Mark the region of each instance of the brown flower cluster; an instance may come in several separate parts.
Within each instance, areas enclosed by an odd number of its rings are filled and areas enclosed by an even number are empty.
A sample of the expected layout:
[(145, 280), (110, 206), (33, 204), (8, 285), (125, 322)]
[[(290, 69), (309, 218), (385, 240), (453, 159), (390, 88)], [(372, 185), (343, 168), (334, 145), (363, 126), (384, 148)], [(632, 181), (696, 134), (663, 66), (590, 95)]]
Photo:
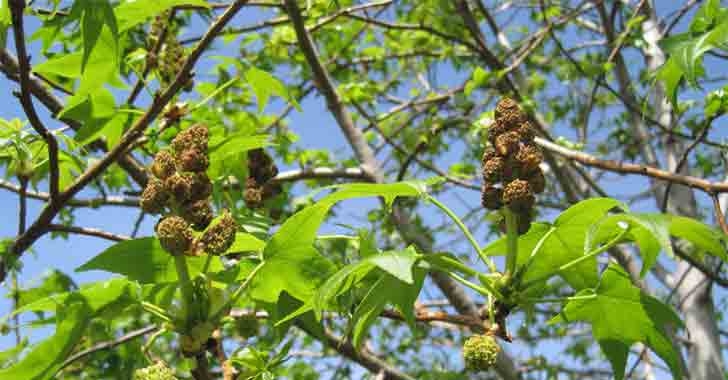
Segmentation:
[[(150, 169), (153, 176), (140, 196), (140, 204), (143, 211), (152, 214), (165, 214), (156, 227), (156, 233), (162, 247), (172, 254), (196, 255), (203, 251), (212, 254), (219, 254), (225, 252), (233, 242), (237, 226), (233, 218), (226, 212), (211, 225), (214, 216), (210, 200), (212, 192), (212, 184), (205, 172), (209, 164), (208, 149), (208, 128), (198, 123), (179, 133), (172, 141), (171, 150), (161, 150), (155, 157)], [(200, 237), (195, 238), (195, 231), (203, 231)]]
[[(161, 83), (166, 87), (173, 82), (179, 71), (186, 59), (184, 48), (176, 38), (176, 31), (173, 25), (169, 24), (170, 11), (166, 11), (156, 16), (150, 27), (148, 38), (148, 42), (150, 54), (147, 59), (147, 64), (151, 67), (157, 68)], [(184, 91), (190, 91), (194, 84), (192, 79), (190, 78), (184, 87)], [(163, 38), (161, 47), (157, 54), (153, 54), (153, 49), (159, 42)]]
[(482, 160), (483, 185), (482, 190), (482, 203), (484, 207), (495, 210), (505, 206), (518, 215), (519, 227), (519, 234), (523, 234), (530, 228), (532, 207), (535, 201), (534, 195), (543, 192), (545, 188), (545, 179), (539, 165), (544, 158), (538, 146), (534, 144), (535, 131), (526, 116), (515, 101), (505, 97), (497, 104), (495, 112), (495, 121), (489, 130), (489, 141), (491, 146), (485, 151)]
[(281, 184), (269, 182), (278, 174), (278, 169), (270, 156), (262, 149), (255, 149), (248, 151), (248, 177), (245, 184), (244, 199), (247, 206), (252, 209), (261, 207), (266, 200), (276, 196), (281, 192)]

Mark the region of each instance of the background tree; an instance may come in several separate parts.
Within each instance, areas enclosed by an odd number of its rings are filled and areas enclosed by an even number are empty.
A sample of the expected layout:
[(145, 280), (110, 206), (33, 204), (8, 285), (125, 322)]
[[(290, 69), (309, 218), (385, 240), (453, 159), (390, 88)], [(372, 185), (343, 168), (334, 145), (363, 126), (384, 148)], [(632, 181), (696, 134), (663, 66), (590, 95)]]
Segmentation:
[[(409, 1), (264, 0), (50, 1), (0, 0), (0, 27), (4, 31), (0, 67), (6, 78), (1, 130), (5, 224), (0, 278), (6, 286), (9, 312), (3, 327), (0, 379), (115, 379), (140, 378), (363, 378), (422, 379), (465, 378), (662, 378), (719, 379), (725, 377), (723, 309), (728, 281), (724, 268), (728, 185), (722, 124), (728, 105), (724, 62), (728, 57), (728, 8), (719, 1), (529, 1), (433, 0)], [(493, 110), (505, 96), (515, 100), (520, 122), (529, 122), (536, 137), (519, 135), (514, 148), (537, 147), (545, 191), (535, 197), (534, 212), (512, 219), (513, 201), (493, 212), (483, 206), (482, 157), (519, 160), (512, 149), (497, 147), (504, 115)], [(493, 334), (500, 346), (477, 358), (486, 362), (498, 351), (492, 371), (466, 371), (463, 364)], [(485, 183), (503, 178), (504, 168), (489, 168)], [(311, 190), (338, 184), (340, 190), (324, 196)], [(527, 215), (534, 220), (529, 231), (516, 231)]]

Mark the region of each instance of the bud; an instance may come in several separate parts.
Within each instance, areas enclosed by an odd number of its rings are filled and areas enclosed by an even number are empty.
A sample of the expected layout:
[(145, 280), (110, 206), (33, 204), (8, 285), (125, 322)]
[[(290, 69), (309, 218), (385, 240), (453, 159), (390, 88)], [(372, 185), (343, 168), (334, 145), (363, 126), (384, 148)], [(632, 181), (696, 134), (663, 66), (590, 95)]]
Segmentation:
[(520, 124), (516, 130), (520, 137), (521, 141), (532, 142), (534, 139), (536, 134), (535, 130), (530, 122), (526, 120)]
[(503, 204), (502, 199), (502, 189), (498, 188), (487, 183), (484, 183), (482, 189), (482, 194), (481, 199), (483, 207), (493, 210), (496, 210), (501, 208)]
[(247, 207), (251, 209), (257, 208), (261, 206), (263, 202), (263, 187), (246, 187), (244, 194), (244, 200)]
[(162, 247), (171, 254), (176, 255), (185, 253), (191, 246), (193, 239), (193, 234), (187, 222), (182, 218), (178, 216), (170, 216), (161, 220), (156, 227), (156, 233)]
[(522, 144), (519, 149), (516, 155), (516, 159), (520, 167), (520, 171), (528, 173), (536, 170), (539, 166), (539, 165), (543, 160), (543, 156), (539, 148), (532, 144)]
[(177, 154), (177, 161), (182, 171), (191, 172), (202, 172), (206, 171), (209, 165), (209, 160), (207, 154), (203, 151), (199, 150), (195, 148), (191, 148), (183, 150)]
[(227, 210), (215, 223), (207, 228), (199, 239), (199, 243), (207, 254), (218, 255), (228, 250), (235, 240), (235, 234), (237, 230), (237, 223)]
[(497, 121), (501, 122), (510, 128), (514, 128), (515, 127), (525, 120), (525, 114), (521, 110), (518, 104), (513, 100), (509, 98), (503, 98), (496, 106), (495, 113), (495, 117)]
[(133, 376), (133, 380), (179, 380), (175, 377), (174, 370), (170, 369), (163, 361), (157, 361), (155, 364), (135, 371)]
[(535, 201), (532, 191), (528, 182), (524, 180), (516, 179), (506, 185), (503, 192), (503, 202), (512, 210), (517, 213), (521, 214), (529, 212)]
[(208, 148), (208, 143), (209, 135), (207, 127), (201, 124), (196, 124), (180, 132), (172, 141), (172, 148), (177, 152), (181, 152), (188, 149), (197, 149), (201, 151), (206, 152)]
[(184, 203), (191, 199), (192, 191), (193, 180), (193, 176), (186, 174), (182, 174), (176, 173), (165, 180), (165, 185), (166, 189), (170, 192), (179, 203)]
[(465, 365), (468, 370), (479, 371), (484, 371), (493, 367), (497, 361), (497, 357), (501, 349), (494, 337), (486, 335), (475, 335), (468, 338), (464, 343), (462, 351)]
[(482, 174), (485, 181), (492, 182), (498, 182), (502, 180), (506, 163), (505, 159), (498, 156), (496, 156), (483, 163)]
[(165, 150), (161, 150), (156, 154), (151, 167), (151, 171), (153, 175), (162, 180), (166, 179), (175, 173), (175, 163), (174, 159), (170, 153)]
[(499, 155), (504, 156), (508, 156), (516, 152), (519, 147), (519, 143), (520, 139), (518, 135), (515, 131), (511, 131), (500, 135), (495, 138), (494, 146)]
[(192, 225), (192, 228), (199, 231), (204, 229), (209, 225), (213, 218), (213, 211), (211, 205), (206, 199), (203, 199), (186, 204), (182, 208), (182, 216), (186, 221)]
[(254, 149), (249, 151), (248, 152), (248, 161), (249, 177), (253, 178), (258, 184), (263, 184), (278, 174), (278, 170), (270, 156), (262, 149)]
[(169, 194), (166, 190), (163, 184), (158, 180), (153, 178), (150, 179), (140, 197), (140, 206), (143, 211), (150, 214), (158, 214), (164, 211), (165, 205), (169, 198)]
[(483, 164), (493, 158), (497, 156), (497, 153), (491, 148), (487, 148), (484, 152), (481, 159), (481, 163)]
[(199, 200), (207, 199), (211, 195), (213, 190), (213, 186), (208, 176), (203, 172), (193, 174), (191, 177), (191, 189), (190, 200), (194, 201)]
[(496, 138), (501, 135), (511, 130), (511, 126), (504, 123), (500, 121), (496, 120), (496, 121), (492, 123), (488, 130), (488, 137), (490, 142), (494, 143)]

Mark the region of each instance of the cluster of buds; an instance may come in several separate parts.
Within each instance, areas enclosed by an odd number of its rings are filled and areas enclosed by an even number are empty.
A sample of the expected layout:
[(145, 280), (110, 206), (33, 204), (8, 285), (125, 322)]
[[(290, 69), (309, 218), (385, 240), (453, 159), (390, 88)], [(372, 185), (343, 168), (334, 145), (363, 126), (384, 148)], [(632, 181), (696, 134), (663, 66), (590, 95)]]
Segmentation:
[[(147, 66), (157, 68), (161, 82), (165, 87), (172, 83), (183, 65), (186, 59), (184, 48), (177, 39), (173, 25), (169, 24), (170, 11), (165, 11), (155, 17), (151, 25), (148, 38), (148, 43), (150, 54), (147, 58)], [(193, 81), (191, 77), (183, 88), (189, 92), (193, 86)], [(159, 47), (155, 54), (158, 44)]]
[(278, 174), (278, 169), (270, 156), (262, 149), (255, 149), (248, 151), (248, 170), (249, 174), (245, 184), (244, 199), (247, 206), (252, 209), (261, 207), (266, 200), (276, 196), (281, 192), (281, 184), (269, 182)]
[[(141, 209), (147, 213), (164, 215), (155, 228), (157, 236), (163, 248), (172, 254), (196, 255), (202, 252), (217, 254), (225, 252), (233, 242), (237, 226), (235, 220), (226, 211), (213, 223), (213, 212), (210, 200), (212, 192), (212, 184), (205, 172), (209, 164), (208, 149), (208, 128), (198, 123), (181, 132), (173, 139), (170, 150), (163, 150), (157, 153), (150, 168), (153, 175), (140, 197)], [(203, 231), (197, 238), (195, 231)]]
[(133, 376), (133, 380), (176, 380), (178, 379), (175, 375), (173, 370), (166, 365), (163, 361), (159, 361), (152, 365), (135, 371)]
[(463, 346), (462, 353), (466, 369), (473, 371), (485, 371), (493, 367), (496, 363), (499, 352), (500, 353), (501, 349), (493, 336), (487, 335), (473, 335), (466, 340)]
[(489, 130), (489, 141), (491, 146), (487, 148), (482, 158), (482, 174), (483, 178), (482, 197), (482, 203), (485, 208), (496, 210), (506, 206), (518, 216), (518, 234), (524, 234), (530, 227), (532, 210), (535, 200), (534, 194), (543, 192), (545, 188), (545, 179), (539, 164), (543, 161), (543, 156), (538, 146), (534, 144), (534, 129), (524, 113), (516, 102), (508, 98), (504, 98), (497, 104), (495, 112), (495, 121)]

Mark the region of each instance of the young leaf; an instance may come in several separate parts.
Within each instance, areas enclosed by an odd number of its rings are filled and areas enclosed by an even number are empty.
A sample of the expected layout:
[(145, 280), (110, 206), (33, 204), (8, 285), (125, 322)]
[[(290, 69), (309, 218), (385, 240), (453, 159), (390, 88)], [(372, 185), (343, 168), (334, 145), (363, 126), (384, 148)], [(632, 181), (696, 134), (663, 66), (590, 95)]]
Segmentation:
[(189, 5), (204, 8), (209, 8), (209, 4), (204, 0), (157, 0), (153, 1), (127, 1), (123, 2), (114, 9), (119, 25), (119, 30), (123, 32), (139, 24), (144, 23), (147, 19), (175, 6)]
[(271, 95), (277, 95), (290, 101), (300, 110), (300, 107), (296, 101), (289, 95), (288, 91), (283, 83), (269, 73), (254, 67), (252, 67), (245, 72), (245, 77), (256, 95), (258, 102), (258, 112), (262, 113)]
[(414, 271), (414, 284), (408, 284), (387, 273), (383, 273), (358, 305), (352, 317), (353, 324), (352, 333), (353, 347), (360, 348), (370, 327), (388, 304), (392, 304), (404, 317), (411, 329), (415, 328), (415, 318), (413, 305), (419, 295), (426, 272), (423, 268), (416, 267)]
[(678, 353), (673, 347), (667, 332), (669, 327), (682, 326), (680, 319), (670, 307), (632, 285), (629, 275), (619, 266), (612, 264), (605, 271), (598, 287), (594, 290), (586, 289), (576, 294), (585, 298), (572, 300), (567, 303), (560, 314), (550, 320), (548, 324), (561, 323), (586, 322), (592, 324), (592, 334), (613, 366), (615, 379), (623, 380), (629, 348), (635, 343), (641, 342), (652, 349), (656, 354), (666, 362), (676, 379), (682, 379)]
[[(175, 267), (174, 258), (162, 248), (157, 239), (152, 237), (147, 237), (120, 242), (110, 247), (75, 270), (79, 272), (94, 270), (102, 270), (123, 275), (132, 280), (142, 283), (161, 283), (178, 281), (177, 273)], [(187, 261), (191, 276), (193, 277), (200, 273), (207, 259), (206, 255), (197, 257), (188, 257)], [(208, 270), (216, 273), (224, 268), (218, 257), (213, 257)]]

